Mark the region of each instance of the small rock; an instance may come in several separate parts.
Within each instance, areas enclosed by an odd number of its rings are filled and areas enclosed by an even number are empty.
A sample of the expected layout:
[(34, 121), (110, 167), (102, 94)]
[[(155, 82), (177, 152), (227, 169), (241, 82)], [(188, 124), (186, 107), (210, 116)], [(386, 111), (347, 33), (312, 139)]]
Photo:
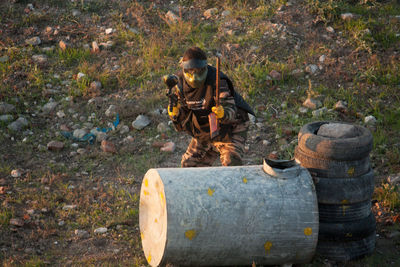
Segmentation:
[(33, 46), (36, 46), (41, 44), (41, 39), (38, 37), (35, 37), (25, 40), (25, 43)]
[(64, 51), (67, 49), (67, 44), (62, 40), (60, 41), (59, 42), (59, 46), (63, 52)]
[(170, 11), (168, 11), (165, 16), (166, 16), (166, 19), (170, 22), (174, 24), (178, 22), (180, 19), (174, 12)]
[(400, 174), (396, 175), (390, 175), (387, 180), (388, 180), (389, 183), (393, 185), (400, 183)]
[(327, 123), (322, 125), (321, 125), (317, 132), (317, 135), (326, 137), (342, 139), (345, 138), (351, 138), (355, 137), (359, 135), (357, 128), (350, 124), (336, 123)]
[(23, 129), (24, 128), (29, 125), (29, 123), (25, 118), (21, 117), (7, 126), (8, 128), (9, 129), (13, 131), (19, 131)]
[(58, 222), (59, 227), (60, 226), (64, 226), (65, 224), (66, 223), (62, 220)]
[(1, 186), (0, 187), (0, 195), (2, 195), (6, 193), (7, 189), (7, 187)]
[(329, 26), (325, 29), (330, 33), (334, 33), (336, 31), (332, 28), (334, 27)]
[(171, 142), (168, 142), (164, 144), (163, 147), (160, 148), (161, 151), (166, 152), (172, 152), (170, 153), (174, 152), (176, 146), (175, 143)]
[(102, 141), (106, 140), (108, 136), (107, 135), (105, 132), (98, 132), (96, 136), (96, 141), (101, 143)]
[(128, 137), (124, 138), (123, 142), (126, 143), (132, 143), (134, 140), (135, 139), (131, 136), (126, 136)]
[(89, 237), (89, 233), (88, 232), (84, 230), (76, 229), (74, 232), (76, 236), (83, 238)]
[(157, 131), (160, 133), (165, 133), (167, 131), (168, 127), (165, 123), (162, 122), (158, 124), (157, 127)]
[(377, 122), (377, 120), (374, 116), (370, 115), (366, 117), (365, 116), (364, 122), (366, 125), (375, 126)]
[(110, 141), (104, 140), (101, 142), (101, 149), (105, 152), (112, 153), (116, 153), (117, 151), (114, 144)]
[(305, 70), (306, 70), (306, 72), (313, 74), (315, 74), (318, 70), (319, 69), (317, 65), (313, 64), (311, 64), (307, 66)]
[(347, 110), (347, 102), (341, 100), (337, 102), (334, 107), (334, 110), (338, 111), (343, 112)]
[(320, 108), (322, 105), (321, 101), (320, 101), (316, 99), (311, 98), (307, 98), (303, 103), (302, 105), (307, 108), (314, 109)]
[(119, 130), (120, 134), (125, 134), (129, 132), (130, 130), (128, 126), (126, 125), (122, 125)]
[(75, 9), (72, 10), (72, 15), (75, 17), (81, 15), (81, 12), (79, 10)]
[(152, 147), (156, 148), (160, 148), (164, 146), (166, 142), (156, 141), (152, 143)]
[(211, 9), (207, 9), (203, 14), (203, 16), (207, 19), (208, 19), (217, 14), (218, 13), (218, 9), (216, 8), (209, 8)]
[(262, 143), (264, 146), (267, 146), (271, 144), (270, 141), (266, 140), (263, 140)]
[(62, 124), (61, 126), (60, 124), (60, 130), (63, 131), (68, 131), (66, 132), (70, 131), (70, 129), (66, 124)]
[(77, 79), (78, 81), (86, 76), (87, 75), (81, 72), (80, 71), (77, 75)]
[(264, 124), (260, 122), (257, 122), (256, 125), (259, 129), (263, 128)]
[(319, 58), (319, 62), (324, 63), (324, 60), (325, 62), (326, 56), (325, 55), (321, 55)]
[(300, 69), (295, 69), (291, 72), (291, 76), (292, 74), (295, 78), (299, 78), (304, 75), (304, 71)]
[(105, 115), (108, 117), (112, 117), (116, 115), (117, 113), (117, 107), (114, 105), (110, 105), (106, 111), (105, 110)]
[(147, 126), (151, 123), (150, 119), (146, 116), (144, 115), (141, 115), (137, 116), (136, 120), (132, 122), (133, 129), (134, 128), (138, 130), (141, 130)]
[(342, 13), (340, 17), (341, 17), (342, 20), (351, 20), (355, 18), (356, 16), (352, 13)]
[(24, 221), (22, 219), (16, 218), (11, 218), (9, 222), (9, 224), (15, 226), (20, 227), (24, 226)]
[(312, 112), (313, 117), (319, 117), (325, 114), (328, 110), (326, 107), (322, 107), (322, 108), (315, 110)]
[(86, 149), (82, 148), (78, 148), (80, 149), (77, 149), (76, 153), (82, 155), (86, 153)]
[(0, 102), (0, 114), (5, 114), (10, 113), (15, 111), (15, 107), (14, 105), (3, 102)]
[(8, 61), (9, 59), (10, 58), (6, 55), (2, 56), (0, 58), (0, 63), (4, 63)]
[(0, 122), (9, 122), (13, 120), (13, 116), (8, 114), (6, 115), (0, 115)]
[(76, 208), (78, 206), (76, 205), (64, 205), (62, 209), (65, 210), (71, 210)]
[(277, 160), (278, 158), (278, 152), (276, 151), (274, 151), (270, 153), (267, 157), (269, 159)]
[(114, 29), (113, 31), (113, 28), (107, 28), (105, 31), (105, 32), (107, 35), (113, 33)]
[(52, 141), (47, 144), (47, 149), (53, 151), (59, 151), (63, 149), (64, 145), (64, 143), (59, 141)]
[(100, 51), (100, 49), (97, 42), (95, 41), (93, 41), (92, 44), (92, 52), (96, 53)]
[(56, 115), (60, 118), (64, 118), (65, 116), (65, 115), (64, 111), (61, 110), (57, 112)]
[(21, 177), (22, 173), (21, 170), (17, 169), (15, 169), (11, 171), (11, 175), (13, 178), (17, 178)]
[(103, 234), (107, 232), (109, 230), (105, 227), (101, 227), (94, 230), (95, 235), (96, 234)]
[(113, 44), (114, 46), (114, 42), (112, 41), (106, 41), (108, 42), (103, 42), (98, 45), (105, 49), (109, 49), (112, 48)]
[(277, 72), (279, 71), (273, 70), (269, 73), (269, 74), (273, 80), (281, 80), (282, 78), (282, 77), (281, 73)]
[(249, 117), (250, 123), (255, 124), (256, 120), (256, 117), (251, 114), (249, 114)]
[(55, 108), (57, 107), (58, 103), (53, 101), (54, 102), (49, 102), (45, 104), (42, 108), (42, 110), (44, 114), (48, 114), (54, 111)]
[(227, 10), (225, 10), (221, 13), (222, 17), (226, 17), (230, 15), (231, 15), (231, 11)]
[(76, 129), (75, 131), (74, 129), (73, 136), (76, 138), (80, 139), (84, 137), (87, 133), (88, 132), (84, 129)]

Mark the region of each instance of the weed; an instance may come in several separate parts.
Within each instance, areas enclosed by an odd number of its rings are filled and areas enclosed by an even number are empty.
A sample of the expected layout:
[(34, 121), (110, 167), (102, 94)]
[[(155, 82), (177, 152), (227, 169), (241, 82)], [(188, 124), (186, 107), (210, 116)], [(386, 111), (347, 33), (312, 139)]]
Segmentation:
[(392, 185), (388, 183), (383, 183), (381, 187), (376, 187), (375, 189), (373, 198), (380, 202), (383, 206), (387, 207), (391, 210), (397, 209), (400, 208), (400, 187), (397, 185)]

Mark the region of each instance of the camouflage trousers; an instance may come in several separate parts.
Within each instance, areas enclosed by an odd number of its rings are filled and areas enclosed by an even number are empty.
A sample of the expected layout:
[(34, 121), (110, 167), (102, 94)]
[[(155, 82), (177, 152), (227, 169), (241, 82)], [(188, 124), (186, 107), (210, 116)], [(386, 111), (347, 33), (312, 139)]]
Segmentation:
[(218, 138), (214, 141), (212, 140), (204, 141), (194, 138), (193, 137), (186, 151), (182, 156), (181, 167), (204, 167), (211, 166), (218, 156), (219, 153), (222, 166), (237, 166), (242, 165), (242, 157), (244, 153), (244, 148), (247, 135), (247, 131), (249, 126), (249, 121), (247, 121), (237, 125), (233, 128), (231, 133), (222, 138)]

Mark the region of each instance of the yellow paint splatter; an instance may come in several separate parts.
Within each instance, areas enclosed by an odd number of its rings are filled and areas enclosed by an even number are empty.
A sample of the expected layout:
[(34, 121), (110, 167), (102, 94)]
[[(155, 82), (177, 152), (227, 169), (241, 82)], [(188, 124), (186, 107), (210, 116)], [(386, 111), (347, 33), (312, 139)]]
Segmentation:
[(195, 230), (191, 229), (193, 230), (187, 230), (185, 233), (185, 237), (189, 239), (190, 240), (192, 240), (196, 235), (197, 234)]
[(150, 252), (147, 258), (148, 263), (150, 264), (152, 258)]
[(349, 201), (345, 199), (341, 201), (341, 204), (344, 205), (349, 204)]
[(312, 228), (308, 227), (306, 228), (304, 228), (304, 233), (307, 237), (308, 236), (312, 235)]
[(345, 216), (346, 214), (346, 210), (350, 207), (346, 205), (342, 205), (342, 215)]
[(208, 195), (211, 196), (214, 194), (215, 190), (216, 189), (213, 189), (209, 188), (208, 191)]
[(160, 193), (160, 197), (162, 204), (165, 204), (165, 198), (163, 193), (161, 191)]
[(142, 241), (144, 238), (144, 234), (143, 233), (140, 234), (141, 236)]
[(158, 220), (156, 218), (154, 222), (157, 223), (158, 223)]
[(264, 245), (265, 252), (268, 253), (270, 250), (272, 246), (272, 243), (269, 241), (267, 241)]
[(145, 187), (148, 187), (148, 179), (145, 179), (144, 181)]
[(243, 183), (247, 184), (248, 181), (246, 177), (243, 177), (242, 181), (243, 179)]
[(352, 168), (349, 168), (347, 172), (349, 176), (353, 176), (355, 172), (355, 168), (354, 167), (350, 167)]
[(352, 233), (346, 233), (346, 237), (352, 237)]
[(143, 191), (144, 195), (149, 195), (149, 192), (145, 190)]

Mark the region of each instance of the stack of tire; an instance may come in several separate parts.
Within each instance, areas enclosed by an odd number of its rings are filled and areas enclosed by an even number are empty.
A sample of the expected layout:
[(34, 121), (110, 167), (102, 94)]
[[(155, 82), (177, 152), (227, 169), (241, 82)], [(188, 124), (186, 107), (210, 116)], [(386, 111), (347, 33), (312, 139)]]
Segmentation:
[(372, 253), (375, 247), (375, 235), (376, 222), (371, 210), (371, 199), (374, 188), (374, 176), (370, 164), (369, 154), (372, 149), (373, 141), (371, 132), (362, 126), (339, 122), (318, 121), (307, 124), (301, 128), (298, 137), (298, 145), (295, 149), (295, 159), (304, 167), (308, 169), (313, 178), (317, 194), (320, 226), (317, 249), (317, 253), (327, 259), (337, 261), (346, 261), (355, 259)]

